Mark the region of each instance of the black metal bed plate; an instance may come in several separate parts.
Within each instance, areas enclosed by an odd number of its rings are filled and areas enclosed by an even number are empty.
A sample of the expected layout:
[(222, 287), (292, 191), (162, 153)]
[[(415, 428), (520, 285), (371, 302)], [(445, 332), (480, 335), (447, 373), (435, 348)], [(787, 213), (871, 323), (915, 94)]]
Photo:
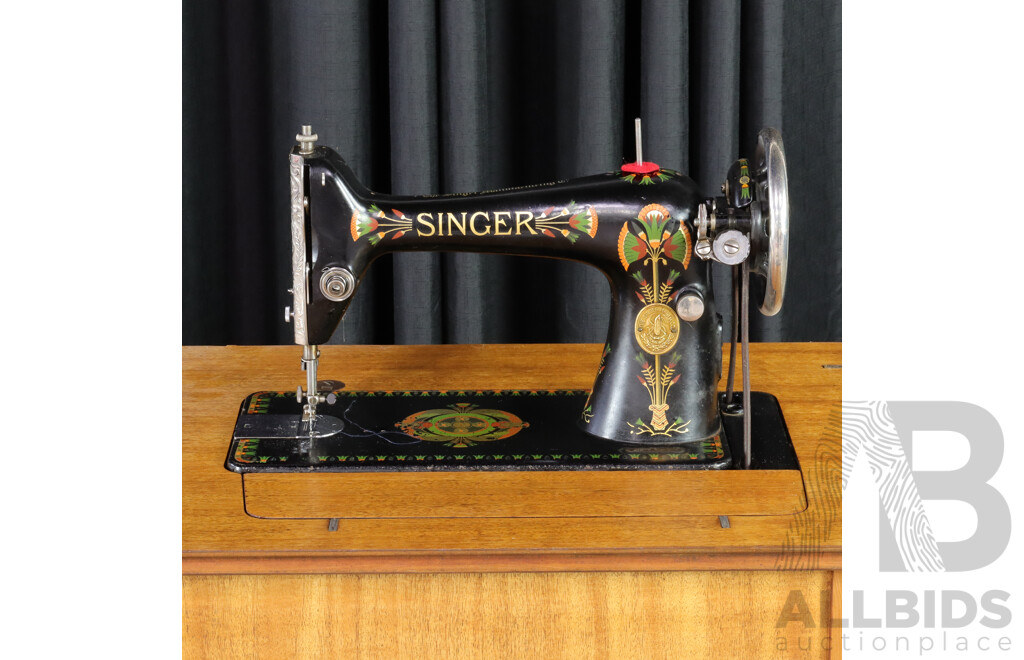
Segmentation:
[[(372, 472), (530, 470), (690, 470), (727, 469), (743, 462), (732, 457), (742, 455), (742, 416), (722, 415), (724, 433), (710, 440), (669, 446), (635, 446), (599, 439), (578, 429), (575, 422), (588, 397), (588, 391), (544, 390), (477, 391), (336, 391), (337, 402), (318, 406), (317, 437), (295, 439), (302, 410), (293, 392), (259, 392), (249, 395), (241, 405), (225, 467), (239, 473), (300, 472)], [(771, 394), (752, 392), (752, 469), (800, 469), (778, 402)]]

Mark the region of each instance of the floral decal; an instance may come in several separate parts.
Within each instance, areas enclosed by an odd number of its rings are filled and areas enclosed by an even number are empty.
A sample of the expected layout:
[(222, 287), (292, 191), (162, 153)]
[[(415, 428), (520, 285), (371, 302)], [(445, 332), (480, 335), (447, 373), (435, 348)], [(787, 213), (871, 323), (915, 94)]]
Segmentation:
[(395, 424), (402, 432), (421, 440), (439, 442), (452, 447), (470, 447), (478, 443), (503, 439), (513, 436), (530, 425), (514, 414), (504, 411), (478, 408), (475, 404), (465, 403), (450, 404), (447, 409), (434, 409), (415, 413)]
[(567, 238), (573, 243), (578, 240), (579, 236), (585, 234), (592, 238), (596, 236), (598, 225), (598, 217), (596, 211), (592, 206), (581, 210), (574, 201), (570, 201), (568, 206), (559, 210), (551, 206), (535, 219), (535, 226), (548, 236), (553, 238), (557, 233)]
[(740, 173), (739, 182), (741, 186), (740, 196), (742, 200), (751, 200), (749, 167), (747, 159), (740, 159)]
[[(680, 221), (676, 230), (668, 231), (671, 215), (666, 207), (652, 203), (639, 210), (635, 226), (624, 222), (618, 241), (618, 256), (626, 272), (639, 265), (638, 269), (631, 274), (638, 284), (637, 297), (644, 305), (636, 316), (635, 336), (641, 351), (634, 356), (641, 369), (636, 378), (649, 394), (651, 417), (649, 423), (640, 418), (629, 425), (634, 435), (671, 436), (687, 433), (689, 422), (678, 417), (670, 418), (666, 395), (681, 377), (675, 372), (682, 355), (673, 351), (663, 365), (662, 355), (668, 354), (676, 344), (680, 331), (678, 316), (669, 305), (676, 297), (681, 289), (674, 288), (681, 272), (669, 266), (671, 261), (687, 269), (691, 259), (692, 241), (686, 224)], [(670, 267), (664, 281), (658, 266)]]
[(650, 172), (623, 172), (619, 174), (619, 177), (626, 182), (633, 183), (640, 185), (650, 185), (655, 183), (664, 181), (674, 176), (682, 176), (678, 171), (665, 168), (659, 168)]
[[(584, 409), (581, 415), (582, 419), (585, 423), (590, 423), (593, 416), (593, 411), (591, 401), (592, 393), (594, 392), (590, 391), (584, 406)], [(601, 357), (597, 373), (598, 377), (605, 369), (607, 359), (611, 353), (611, 348), (610, 344), (606, 344)]]
[[(658, 204), (650, 204), (642, 209), (638, 215), (641, 230), (635, 234), (629, 222), (623, 224), (618, 241), (618, 254), (623, 267), (628, 271), (631, 265), (641, 259), (657, 252), (657, 256), (647, 260), (655, 264), (655, 275), (659, 258), (663, 256), (682, 263), (684, 270), (688, 268), (692, 252), (692, 244), (690, 235), (685, 223), (680, 222), (678, 230), (670, 234), (666, 229), (671, 215), (665, 207)], [(659, 259), (663, 263), (668, 263), (663, 259)]]
[(368, 240), (374, 245), (384, 238), (389, 235), (394, 239), (399, 238), (412, 229), (413, 221), (397, 209), (391, 209), (393, 216), (389, 215), (374, 204), (365, 211), (357, 211), (352, 214), (350, 225), (352, 240), (356, 241), (365, 236), (369, 236)]

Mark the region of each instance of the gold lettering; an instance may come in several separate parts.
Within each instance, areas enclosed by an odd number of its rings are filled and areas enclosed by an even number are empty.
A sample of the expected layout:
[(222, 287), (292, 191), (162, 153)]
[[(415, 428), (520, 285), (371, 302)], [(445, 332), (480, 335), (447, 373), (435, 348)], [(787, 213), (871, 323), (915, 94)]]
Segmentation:
[(478, 231), (475, 226), (475, 219), (479, 216), (483, 216), (485, 220), (489, 219), (488, 213), (484, 212), (475, 212), (470, 218), (470, 229), (474, 235), (481, 236), (489, 234), (491, 229), (488, 224), (483, 232)]
[[(417, 235), (429, 237), (434, 235), (436, 231), (433, 225), (430, 221), (432, 219), (430, 213), (421, 213), (417, 215), (417, 222), (429, 229), (429, 233), (417, 227)], [(424, 217), (428, 218), (425, 221)]]
[[(515, 211), (516, 227), (516, 235), (520, 235), (522, 227), (524, 227), (532, 234), (538, 233), (531, 227), (529, 223), (533, 218), (532, 212), (528, 211)], [(526, 216), (521, 221), (520, 216)]]
[(500, 216), (507, 216), (511, 221), (511, 212), (496, 212), (494, 215), (494, 233), (496, 236), (501, 235), (511, 235), (512, 231), (510, 227), (507, 232), (502, 232), (501, 228), (505, 225), (506, 221)]
[(448, 225), (448, 235), (453, 236), (452, 229), (453, 225), (460, 230), (461, 235), (466, 235), (466, 213), (462, 212), (462, 220), (461, 224), (453, 213), (447, 213)]
[(418, 236), (425, 237), (460, 236), (484, 236), (539, 235), (533, 221), (536, 219), (532, 211), (506, 211), (490, 212), (484, 211), (466, 212), (456, 212), (417, 213), (414, 225)]

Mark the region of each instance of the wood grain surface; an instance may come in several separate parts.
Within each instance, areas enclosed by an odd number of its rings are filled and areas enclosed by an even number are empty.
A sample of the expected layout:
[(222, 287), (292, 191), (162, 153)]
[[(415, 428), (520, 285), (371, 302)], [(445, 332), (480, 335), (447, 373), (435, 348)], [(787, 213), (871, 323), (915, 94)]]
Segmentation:
[(816, 622), (820, 611), (829, 612), (832, 588), (830, 571), (721, 571), (717, 572), (493, 573), (423, 575), (197, 576), (184, 579), (184, 658), (574, 658), (714, 659), (723, 658), (828, 658), (832, 639), (826, 626), (807, 627), (797, 622), (777, 623), (792, 591), (801, 593)]
[(243, 476), (246, 512), (253, 516), (272, 518), (350, 518), (607, 517), (648, 517), (682, 515), (791, 515), (805, 510), (804, 485), (799, 470), (661, 471), (461, 472), (247, 474)]
[(843, 629), (840, 623), (842, 618), (842, 570), (832, 571), (831, 586), (831, 621), (829, 625), (831, 639), (832, 657), (837, 658), (841, 657), (842, 645), (842, 637)]
[[(723, 529), (715, 516), (535, 518), (354, 518), (343, 521), (339, 532), (329, 532), (323, 520), (258, 519), (245, 514), (240, 476), (222, 468), (239, 404), (253, 390), (291, 390), (302, 380), (297, 347), (183, 347), (183, 572), (187, 574), (314, 572), (574, 571), (713, 569), (833, 569), (841, 566), (841, 444), (838, 413), (841, 390), (841, 344), (755, 344), (751, 346), (752, 387), (777, 395), (798, 454), (806, 487), (807, 509), (795, 515), (732, 515), (730, 529)], [(602, 350), (598, 345), (323, 346), (320, 378), (344, 381), (349, 389), (589, 389)]]

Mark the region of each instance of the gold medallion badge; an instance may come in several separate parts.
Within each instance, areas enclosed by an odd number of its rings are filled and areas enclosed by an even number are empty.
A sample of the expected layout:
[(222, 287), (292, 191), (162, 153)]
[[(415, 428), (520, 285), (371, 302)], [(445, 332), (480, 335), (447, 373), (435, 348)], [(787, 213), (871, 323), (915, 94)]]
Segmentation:
[(641, 348), (646, 352), (653, 355), (661, 355), (674, 348), (679, 336), (680, 326), (678, 317), (672, 308), (664, 304), (656, 303), (644, 306), (636, 317), (635, 326), (635, 336)]

